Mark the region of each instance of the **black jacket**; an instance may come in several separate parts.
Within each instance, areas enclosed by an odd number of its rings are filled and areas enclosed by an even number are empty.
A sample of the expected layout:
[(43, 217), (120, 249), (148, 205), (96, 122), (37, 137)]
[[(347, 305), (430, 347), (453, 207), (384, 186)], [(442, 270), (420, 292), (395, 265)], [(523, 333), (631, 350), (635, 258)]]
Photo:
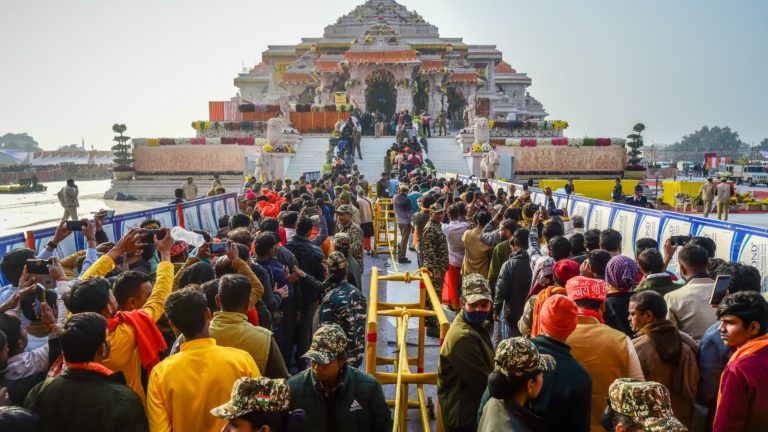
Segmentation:
[[(297, 234), (286, 244), (286, 248), (292, 252), (298, 262), (298, 267), (318, 280), (324, 280), (324, 269), (322, 265), (324, 257), (322, 250), (311, 242), (308, 238)], [(300, 288), (296, 291), (301, 294), (301, 305), (307, 305), (313, 302), (319, 302), (321, 295), (320, 291), (302, 281), (297, 282)]]
[(512, 328), (514, 335), (519, 335), (519, 331), (517, 328), (517, 323), (523, 313), (524, 308), (528, 293), (531, 287), (532, 273), (529, 254), (524, 250), (520, 250), (512, 253), (509, 258), (502, 266), (500, 270), (496, 286), (496, 295), (494, 303), (494, 313), (498, 315), (501, 311), (502, 304), (504, 304), (505, 320)]
[(609, 293), (605, 303), (605, 312), (604, 317), (605, 323), (611, 327), (624, 333), (631, 338), (635, 335), (634, 334), (629, 323), (629, 310), (628, 310), (630, 298), (635, 292), (630, 291), (625, 292)]
[(133, 390), (125, 385), (122, 374), (117, 373), (107, 377), (92, 371), (68, 369), (56, 378), (50, 378), (36, 386), (27, 396), (24, 406), (40, 415), (44, 424), (44, 430), (67, 431), (110, 431), (139, 432), (148, 431), (148, 424), (141, 399)]

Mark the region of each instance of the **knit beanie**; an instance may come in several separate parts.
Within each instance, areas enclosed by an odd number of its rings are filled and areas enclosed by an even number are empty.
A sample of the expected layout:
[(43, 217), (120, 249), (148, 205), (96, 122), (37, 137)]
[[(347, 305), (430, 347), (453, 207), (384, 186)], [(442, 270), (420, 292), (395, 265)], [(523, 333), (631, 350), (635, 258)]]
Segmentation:
[(554, 295), (545, 301), (539, 313), (541, 330), (545, 334), (558, 339), (567, 339), (575, 329), (577, 325), (578, 308), (573, 300), (563, 295)]

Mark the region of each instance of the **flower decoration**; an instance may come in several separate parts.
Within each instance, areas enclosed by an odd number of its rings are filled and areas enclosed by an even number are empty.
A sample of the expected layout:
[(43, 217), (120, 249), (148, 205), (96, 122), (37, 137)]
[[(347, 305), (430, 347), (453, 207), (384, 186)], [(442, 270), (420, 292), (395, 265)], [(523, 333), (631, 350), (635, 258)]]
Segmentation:
[(488, 152), (492, 150), (494, 148), (488, 143), (486, 143), (481, 146), (481, 150), (484, 152)]

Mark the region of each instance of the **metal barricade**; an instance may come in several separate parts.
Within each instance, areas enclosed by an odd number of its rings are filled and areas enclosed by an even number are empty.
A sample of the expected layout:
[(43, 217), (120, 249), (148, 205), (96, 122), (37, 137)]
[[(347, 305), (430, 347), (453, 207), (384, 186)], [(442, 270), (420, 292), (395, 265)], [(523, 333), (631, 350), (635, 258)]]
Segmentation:
[(374, 204), (374, 243), (372, 251), (373, 255), (376, 256), (381, 253), (386, 254), (390, 254), (393, 258), (397, 256), (398, 239), (398, 235), (395, 214), (392, 205), (392, 200), (388, 198), (378, 198)]
[[(380, 276), (378, 267), (372, 268), (367, 321), (366, 354), (366, 372), (375, 377), (381, 385), (396, 385), (396, 400), (387, 400), (388, 404), (394, 407), (394, 432), (407, 431), (408, 411), (412, 408), (418, 408), (424, 432), (430, 431), (428, 404), (424, 392), (424, 385), (437, 385), (437, 371), (424, 372), (425, 358), (424, 354), (425, 344), (425, 317), (435, 317), (439, 325), (441, 346), (450, 325), (441, 306), (441, 302), (436, 292), (426, 269), (419, 269), (418, 276), (408, 273)], [(419, 303), (389, 303), (377, 301), (379, 281), (402, 281), (409, 287), (412, 281), (419, 284)], [(378, 316), (392, 317), (396, 318), (396, 357), (382, 357), (377, 355), (378, 327)], [(418, 341), (416, 357), (409, 357), (407, 350), (407, 335), (410, 318), (418, 318)], [(436, 431), (443, 432), (442, 418), (438, 402), (436, 418)], [(376, 367), (384, 365), (394, 365), (395, 372), (379, 372)], [(416, 385), (417, 399), (409, 399), (409, 384)], [(431, 303), (431, 308), (427, 310), (427, 297)], [(411, 369), (413, 365), (417, 366), (415, 374)]]

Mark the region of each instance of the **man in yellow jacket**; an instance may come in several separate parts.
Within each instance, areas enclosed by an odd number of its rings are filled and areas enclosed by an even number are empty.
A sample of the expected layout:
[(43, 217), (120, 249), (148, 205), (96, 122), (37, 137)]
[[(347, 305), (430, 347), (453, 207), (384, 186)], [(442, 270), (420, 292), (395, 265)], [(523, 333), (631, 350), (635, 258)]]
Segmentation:
[[(170, 250), (173, 243), (169, 229), (165, 228), (155, 241), (155, 246), (162, 259), (157, 268), (156, 281), (145, 303), (137, 306), (141, 312), (132, 315), (135, 319), (119, 319), (114, 316), (118, 309), (116, 300), (110, 289), (111, 284), (103, 277), (115, 268), (115, 263), (125, 254), (131, 253), (146, 246), (142, 241), (144, 231), (137, 229), (131, 230), (106, 254), (101, 257), (82, 275), (81, 280), (72, 290), (66, 304), (70, 313), (93, 312), (103, 315), (108, 321), (108, 334), (111, 350), (109, 356), (100, 363), (114, 372), (123, 372), (127, 385), (135, 391), (146, 404), (145, 392), (141, 379), (141, 370), (143, 366), (148, 370), (159, 361), (158, 352), (166, 347), (159, 337), (159, 331), (154, 324), (164, 313), (164, 303), (171, 291), (174, 273), (174, 268), (170, 261)], [(137, 333), (141, 336), (141, 340), (150, 342), (139, 347)], [(158, 350), (153, 353), (153, 347)]]
[(182, 333), (187, 341), (181, 345), (179, 353), (170, 356), (154, 367), (149, 379), (147, 401), (147, 413), (151, 432), (183, 431), (218, 432), (227, 424), (226, 420), (211, 416), (210, 410), (227, 402), (233, 385), (240, 377), (261, 377), (258, 366), (247, 352), (234, 348), (219, 346), (209, 333), (209, 324), (212, 318), (204, 293), (193, 288), (187, 288), (171, 293), (166, 302), (166, 313), (173, 329)]

